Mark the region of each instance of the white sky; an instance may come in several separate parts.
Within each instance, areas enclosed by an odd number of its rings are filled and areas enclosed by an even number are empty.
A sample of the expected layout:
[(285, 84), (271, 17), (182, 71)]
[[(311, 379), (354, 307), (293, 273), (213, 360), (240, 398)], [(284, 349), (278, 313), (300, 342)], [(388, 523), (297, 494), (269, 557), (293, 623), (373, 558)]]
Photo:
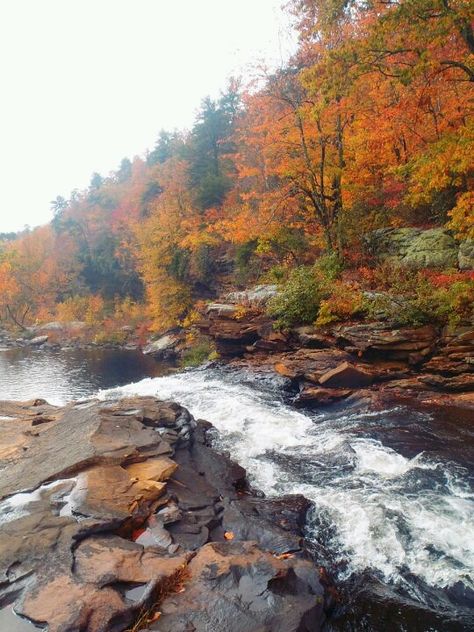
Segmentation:
[(0, 0), (0, 232), (41, 224), (51, 219), (50, 201), (58, 195), (69, 197), (71, 189), (87, 187), (93, 170), (106, 175), (118, 166), (122, 158), (142, 154), (147, 147), (152, 147), (160, 129), (186, 128), (190, 126), (201, 99), (208, 94), (216, 96), (231, 74), (244, 74), (250, 63), (263, 58), (270, 64), (281, 63), (295, 45), (279, 0)]

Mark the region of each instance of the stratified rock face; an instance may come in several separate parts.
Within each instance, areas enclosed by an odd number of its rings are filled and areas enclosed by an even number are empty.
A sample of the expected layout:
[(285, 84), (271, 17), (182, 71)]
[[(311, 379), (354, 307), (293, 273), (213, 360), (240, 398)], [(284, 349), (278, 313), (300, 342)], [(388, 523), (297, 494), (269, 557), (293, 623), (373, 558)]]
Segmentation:
[[(183, 407), (147, 397), (104, 403), (94, 400), (58, 409), (41, 400), (22, 403), (0, 402), (1, 443), (0, 450), (0, 604), (13, 605), (16, 612), (52, 632), (122, 632), (158, 600), (163, 602), (159, 630), (199, 629), (213, 631), (219, 629), (259, 632), (263, 630), (320, 630), (323, 594), (316, 568), (304, 550), (301, 530), (309, 503), (301, 496), (270, 500), (253, 497), (247, 488), (245, 470), (213, 450), (207, 436), (211, 424), (196, 422)], [(184, 584), (185, 592), (176, 592)]]
[(441, 228), (436, 228), (425, 230), (417, 228), (409, 227), (405, 228), (388, 228), (376, 230), (366, 237), (370, 251), (380, 260), (388, 260), (412, 268), (443, 268), (458, 267), (458, 247), (453, 237), (445, 230)]
[(371, 322), (335, 327), (333, 332), (339, 343), (343, 345), (346, 350), (363, 354), (369, 353), (383, 355), (384, 359), (399, 360), (406, 360), (413, 364), (418, 363), (432, 352), (438, 339), (439, 332), (434, 326), (393, 328), (383, 323)]

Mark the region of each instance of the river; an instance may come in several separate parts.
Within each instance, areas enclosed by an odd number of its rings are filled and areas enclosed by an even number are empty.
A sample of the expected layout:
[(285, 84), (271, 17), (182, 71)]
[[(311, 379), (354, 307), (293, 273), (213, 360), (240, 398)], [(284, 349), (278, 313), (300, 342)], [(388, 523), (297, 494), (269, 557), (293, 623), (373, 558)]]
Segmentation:
[(449, 410), (418, 410), (401, 406), (375, 412), (360, 408), (340, 408), (317, 412), (293, 408), (283, 382), (217, 368), (200, 369), (171, 374), (140, 354), (113, 351), (75, 352), (15, 351), (0, 352), (0, 399), (42, 397), (59, 404), (75, 398), (96, 395), (105, 399), (137, 394), (175, 400), (188, 407), (195, 417), (210, 420), (216, 426), (215, 446), (226, 451), (247, 469), (252, 483), (268, 494), (302, 493), (315, 504), (307, 525), (307, 536), (317, 556), (337, 581), (339, 591), (327, 630), (432, 632), (474, 630), (474, 429), (472, 413)]

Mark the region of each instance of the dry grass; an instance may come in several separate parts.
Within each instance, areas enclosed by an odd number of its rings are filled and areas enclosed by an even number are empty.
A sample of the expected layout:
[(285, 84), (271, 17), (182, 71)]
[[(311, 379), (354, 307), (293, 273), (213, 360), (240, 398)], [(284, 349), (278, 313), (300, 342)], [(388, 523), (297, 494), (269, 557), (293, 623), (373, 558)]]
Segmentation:
[(170, 595), (183, 592), (186, 581), (190, 578), (190, 574), (187, 565), (183, 565), (180, 569), (171, 576), (160, 583), (156, 590), (154, 597), (154, 601), (152, 605), (141, 609), (136, 620), (132, 626), (128, 628), (125, 632), (138, 632), (159, 619), (161, 614), (159, 609), (164, 600)]

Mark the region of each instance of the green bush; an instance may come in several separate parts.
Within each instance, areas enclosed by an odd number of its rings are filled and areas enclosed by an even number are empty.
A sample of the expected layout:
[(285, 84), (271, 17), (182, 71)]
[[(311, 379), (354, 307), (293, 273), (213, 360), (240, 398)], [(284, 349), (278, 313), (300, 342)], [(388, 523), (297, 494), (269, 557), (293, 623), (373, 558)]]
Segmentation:
[(340, 277), (344, 267), (341, 259), (337, 253), (331, 253), (323, 256), (318, 259), (315, 264), (315, 268), (320, 274), (323, 281), (332, 281)]
[(94, 342), (101, 345), (106, 344), (121, 345), (125, 343), (127, 339), (127, 332), (121, 331), (113, 331), (111, 332), (103, 331), (96, 334), (94, 338)]
[(261, 262), (256, 252), (258, 241), (254, 239), (240, 245), (236, 248), (235, 255), (235, 266), (237, 283), (244, 285), (252, 281), (257, 279), (260, 273)]
[(320, 303), (324, 295), (322, 288), (314, 267), (300, 266), (291, 271), (286, 282), (279, 293), (269, 301), (267, 308), (268, 314), (276, 319), (275, 326), (279, 328), (287, 328), (299, 324), (308, 324), (314, 322), (318, 314)]
[(196, 367), (207, 361), (217, 359), (218, 355), (212, 342), (208, 338), (203, 338), (197, 340), (191, 347), (184, 352), (181, 361), (181, 365), (184, 367)]
[(366, 300), (365, 306), (369, 317), (385, 320), (399, 326), (420, 326), (431, 323), (443, 325), (449, 323), (454, 325), (463, 320), (468, 320), (473, 317), (474, 301), (474, 281), (470, 280), (454, 282), (446, 287), (439, 287), (432, 283), (423, 273), (400, 267), (392, 267), (390, 278), (385, 277), (386, 291)]

